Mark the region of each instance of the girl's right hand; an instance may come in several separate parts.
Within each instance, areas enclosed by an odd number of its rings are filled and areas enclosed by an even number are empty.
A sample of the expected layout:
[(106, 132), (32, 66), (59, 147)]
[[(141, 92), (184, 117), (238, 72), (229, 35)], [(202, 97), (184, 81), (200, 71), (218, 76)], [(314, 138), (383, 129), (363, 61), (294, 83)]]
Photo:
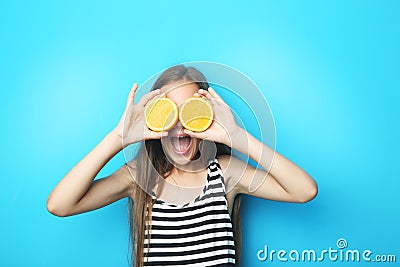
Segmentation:
[(162, 90), (158, 89), (154, 90), (142, 96), (142, 97), (136, 105), (134, 103), (134, 99), (136, 91), (139, 85), (136, 82), (132, 87), (128, 97), (126, 105), (125, 110), (117, 126), (113, 131), (122, 139), (123, 146), (125, 147), (131, 144), (144, 140), (155, 139), (159, 139), (164, 136), (168, 136), (168, 132), (156, 132), (149, 129), (146, 125), (144, 115), (144, 109), (146, 105), (150, 100), (159, 96)]

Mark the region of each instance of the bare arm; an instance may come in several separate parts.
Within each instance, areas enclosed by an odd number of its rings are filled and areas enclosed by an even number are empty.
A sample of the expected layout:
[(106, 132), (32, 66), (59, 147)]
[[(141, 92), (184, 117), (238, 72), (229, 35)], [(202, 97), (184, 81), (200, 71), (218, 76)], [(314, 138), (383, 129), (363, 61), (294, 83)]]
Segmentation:
[(291, 202), (305, 202), (309, 201), (315, 197), (317, 193), (317, 185), (311, 176), (293, 162), (283, 156), (258, 140), (249, 133), (237, 125), (229, 107), (217, 93), (210, 87), (208, 91), (200, 89), (197, 95), (207, 98), (213, 105), (215, 115), (213, 124), (204, 132), (196, 133), (186, 130), (184, 131), (194, 137), (216, 141), (227, 145), (248, 156), (264, 168), (266, 171), (254, 167), (234, 157), (221, 157), (225, 162), (220, 162), (226, 166), (224, 167), (229, 188), (229, 183), (234, 183), (234, 186), (230, 185), (232, 189), (233, 194), (238, 194), (243, 193), (267, 199)]
[(129, 179), (129, 175), (120, 175), (124, 173), (122, 168), (108, 177), (93, 181), (96, 176), (108, 161), (122, 149), (121, 140), (114, 132), (110, 132), (105, 138), (76, 165), (71, 169), (68, 173), (56, 186), (50, 194), (47, 200), (47, 208), (50, 213), (59, 216), (68, 216), (102, 207), (111, 203), (128, 195), (129, 188), (131, 187), (132, 179)]
[[(245, 131), (239, 127), (233, 137), (233, 143), (236, 144), (235, 149), (247, 155), (259, 164), (266, 170), (270, 168), (269, 172), (256, 168), (234, 157), (230, 157), (224, 161), (230, 161), (223, 164), (229, 164), (227, 172), (229, 177), (239, 174), (237, 186), (237, 193), (243, 193), (267, 199), (280, 201), (304, 203), (310, 201), (316, 196), (318, 189), (317, 185), (313, 178), (297, 165), (282, 155), (262, 143)], [(242, 141), (247, 139), (247, 142)], [(273, 162), (270, 161), (273, 157)]]
[[(134, 96), (138, 87), (136, 83), (132, 88), (128, 96), (127, 104), (123, 115), (116, 128), (106, 135), (104, 139), (68, 172), (66, 176), (57, 184), (48, 197), (47, 202), (47, 208), (49, 212), (57, 216), (68, 216), (89, 211), (100, 208), (127, 196), (131, 196), (134, 184), (134, 180), (129, 171), (125, 165), (111, 175), (94, 181), (96, 176), (106, 163), (126, 146), (143, 140), (159, 138), (167, 133), (157, 133), (150, 130), (145, 126), (144, 118), (144, 107), (149, 100), (159, 95), (160, 91), (153, 91), (144, 95), (138, 103), (134, 105)], [(124, 142), (121, 141), (124, 135)]]

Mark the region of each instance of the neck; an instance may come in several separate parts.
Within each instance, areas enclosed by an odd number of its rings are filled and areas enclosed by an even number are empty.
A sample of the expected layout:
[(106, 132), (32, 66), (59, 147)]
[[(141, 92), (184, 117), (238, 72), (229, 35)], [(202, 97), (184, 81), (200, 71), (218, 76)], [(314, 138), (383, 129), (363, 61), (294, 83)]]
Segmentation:
[(170, 182), (170, 183), (178, 186), (191, 187), (200, 187), (204, 185), (206, 178), (205, 170), (198, 170), (194, 172), (181, 169), (177, 168), (178, 167), (173, 167), (166, 177), (166, 180)]

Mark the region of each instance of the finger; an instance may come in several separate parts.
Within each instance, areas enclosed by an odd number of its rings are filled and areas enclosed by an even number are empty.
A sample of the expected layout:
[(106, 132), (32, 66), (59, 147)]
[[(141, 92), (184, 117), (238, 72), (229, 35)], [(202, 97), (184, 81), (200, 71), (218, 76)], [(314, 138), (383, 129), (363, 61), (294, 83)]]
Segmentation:
[(165, 96), (165, 93), (161, 92), (161, 89), (156, 89), (159, 90), (159, 93), (157, 93), (149, 98), (145, 104), (143, 105), (147, 105), (148, 102), (156, 98), (161, 98)]
[(224, 102), (223, 100), (216, 92), (212, 87), (210, 87), (208, 88), (210, 95), (211, 93), (212, 97), (221, 101)]
[(155, 89), (157, 90), (154, 90), (148, 93), (143, 96), (142, 97), (138, 103), (138, 105), (145, 106), (149, 100), (150, 100), (161, 93), (161, 90), (159, 89)]
[(133, 90), (133, 93), (135, 93), (138, 87), (138, 83), (134, 83), (131, 89), (131, 93)]
[(210, 99), (208, 100), (210, 104), (211, 103), (213, 107), (215, 107), (221, 104), (222, 104), (220, 100), (214, 99)]
[(199, 89), (198, 92), (199, 94), (209, 99), (213, 98), (213, 96), (208, 91), (203, 89)]
[(194, 96), (196, 97), (207, 98), (205, 96), (198, 93), (194, 93)]

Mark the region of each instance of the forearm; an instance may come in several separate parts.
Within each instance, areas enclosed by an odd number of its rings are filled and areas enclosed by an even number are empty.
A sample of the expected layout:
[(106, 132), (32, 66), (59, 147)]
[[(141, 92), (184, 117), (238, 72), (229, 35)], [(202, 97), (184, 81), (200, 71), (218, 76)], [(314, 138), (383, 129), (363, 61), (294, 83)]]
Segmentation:
[(112, 131), (106, 135), (96, 147), (92, 150), (70, 170), (67, 174), (55, 187), (50, 194), (47, 201), (47, 205), (49, 209), (67, 210), (77, 204), (87, 191), (96, 176), (106, 163), (122, 149), (121, 139)]
[(316, 189), (316, 184), (312, 177), (307, 174), (304, 170), (291, 161), (269, 147), (258, 140), (249, 133), (240, 127), (233, 136), (231, 141), (233, 148), (246, 155), (256, 162), (272, 175), (285, 191), (296, 198), (300, 199), (313, 193), (312, 191)]

